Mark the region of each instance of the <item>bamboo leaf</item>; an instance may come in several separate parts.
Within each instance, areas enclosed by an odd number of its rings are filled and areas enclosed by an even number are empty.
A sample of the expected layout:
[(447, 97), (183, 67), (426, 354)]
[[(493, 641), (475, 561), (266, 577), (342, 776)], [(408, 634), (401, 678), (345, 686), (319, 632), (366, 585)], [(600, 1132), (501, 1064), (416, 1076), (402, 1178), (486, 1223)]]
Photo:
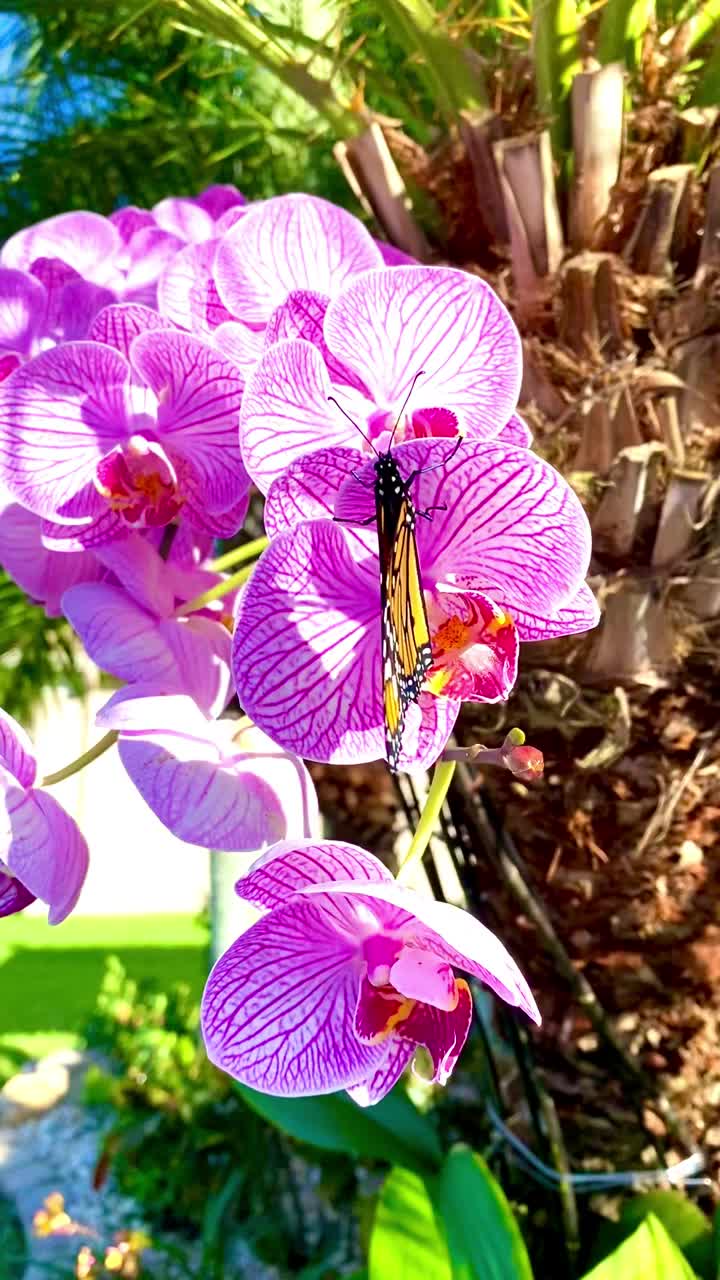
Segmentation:
[(427, 89), (438, 109), (448, 119), (453, 119), (463, 110), (477, 110), (487, 106), (487, 96), (480, 70), (472, 60), (472, 53), (439, 29), (440, 18), (433, 5), (426, 0), (384, 0), (382, 11), (385, 22), (397, 41), (404, 47), (408, 56), (419, 55), (420, 70), (426, 82)]
[(532, 13), (533, 55), (539, 110), (551, 120), (549, 126), (554, 148), (558, 153), (568, 148), (570, 136), (569, 95), (573, 79), (583, 69), (580, 44), (581, 20), (576, 0), (535, 0)]
[(705, 65), (697, 81), (690, 100), (689, 105), (695, 107), (720, 106), (720, 42)]
[(655, 0), (608, 0), (601, 19), (596, 46), (596, 56), (602, 65), (616, 61), (624, 62), (630, 69), (639, 66), (642, 40), (654, 12)]

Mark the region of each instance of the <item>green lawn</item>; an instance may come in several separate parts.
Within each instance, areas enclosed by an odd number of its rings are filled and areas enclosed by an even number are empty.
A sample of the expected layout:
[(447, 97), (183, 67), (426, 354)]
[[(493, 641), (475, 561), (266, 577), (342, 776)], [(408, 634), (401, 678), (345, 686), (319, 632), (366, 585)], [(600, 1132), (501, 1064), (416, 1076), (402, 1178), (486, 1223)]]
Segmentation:
[(178, 981), (186, 981), (199, 996), (207, 971), (207, 930), (194, 916), (164, 915), (122, 917), (73, 917), (51, 929), (43, 918), (18, 915), (0, 920), (0, 1083), (29, 1056), (36, 1057), (60, 1047), (76, 1045), (83, 1026), (94, 1007), (108, 955), (118, 956), (131, 979), (152, 978), (165, 988)]

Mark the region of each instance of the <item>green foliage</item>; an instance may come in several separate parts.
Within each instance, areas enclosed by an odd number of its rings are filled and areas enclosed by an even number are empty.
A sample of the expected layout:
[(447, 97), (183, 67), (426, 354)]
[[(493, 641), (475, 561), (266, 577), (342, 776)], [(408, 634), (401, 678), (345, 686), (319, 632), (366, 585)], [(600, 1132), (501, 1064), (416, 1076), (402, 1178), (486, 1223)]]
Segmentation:
[[(299, 1276), (308, 1268), (318, 1266), (318, 1277), (327, 1275), (332, 1260), (355, 1260), (352, 1207), (358, 1191), (353, 1163), (341, 1153), (325, 1153), (319, 1170), (317, 1153), (286, 1138), (245, 1103), (230, 1078), (209, 1064), (198, 1032), (198, 1006), (185, 987), (179, 984), (164, 994), (150, 983), (129, 981), (121, 963), (111, 959), (87, 1035), (88, 1044), (108, 1058), (109, 1069), (94, 1068), (87, 1076), (86, 1101), (112, 1114), (112, 1124), (99, 1157), (96, 1180), (101, 1184), (110, 1168), (121, 1188), (141, 1203), (153, 1233), (170, 1229), (203, 1242), (203, 1280), (224, 1276), (224, 1246), (236, 1229), (264, 1260)], [(344, 1205), (343, 1219), (318, 1210), (316, 1201)], [(305, 1195), (310, 1160), (313, 1164), (313, 1200)]]
[(30, 724), (44, 690), (64, 687), (77, 696), (85, 690), (85, 680), (77, 662), (78, 654), (71, 629), (64, 619), (48, 618), (40, 607), (32, 604), (0, 568), (0, 706), (21, 723)]
[(654, 12), (655, 0), (608, 0), (603, 10), (598, 35), (596, 49), (597, 56), (602, 65), (617, 61), (625, 62), (628, 67), (633, 68), (639, 64), (642, 40)]
[(526, 1248), (515, 1216), (499, 1184), (480, 1155), (465, 1146), (457, 1146), (447, 1156), (438, 1181), (437, 1202), (446, 1230), (454, 1280), (532, 1280), (532, 1271)]
[(417, 1276), (427, 1280), (452, 1280), (451, 1264), (444, 1238), (437, 1225), (431, 1199), (423, 1179), (403, 1168), (393, 1168), (385, 1181), (377, 1205), (369, 1249), (369, 1280), (414, 1280)]
[(537, 89), (538, 106), (542, 114), (548, 117), (551, 136), (559, 153), (568, 148), (570, 140), (570, 124), (569, 97), (572, 80), (583, 69), (580, 44), (582, 21), (576, 0), (535, 0), (532, 9), (533, 43), (533, 59)]
[(712, 1226), (706, 1216), (695, 1204), (679, 1191), (659, 1189), (629, 1198), (622, 1205), (619, 1221), (606, 1223), (601, 1229), (593, 1253), (596, 1258), (602, 1258), (636, 1231), (637, 1227), (652, 1214), (662, 1225), (700, 1280), (717, 1280), (720, 1263), (720, 1250), (716, 1253)]
[(584, 1280), (645, 1280), (695, 1280), (695, 1274), (681, 1252), (659, 1220), (653, 1214), (649, 1214), (631, 1236), (589, 1273), (585, 1276)]
[[(0, 235), (68, 208), (90, 208), (107, 214), (121, 200), (148, 207), (169, 194), (192, 193), (215, 181), (235, 182), (253, 199), (291, 189), (318, 191), (341, 202), (351, 199), (332, 157), (327, 124), (313, 107), (250, 54), (233, 45), (226, 22), (223, 39), (199, 39), (193, 31), (177, 29), (177, 5), (95, 0), (79, 5), (58, 5), (55, 0), (10, 0), (3, 8), (23, 14), (29, 33), (18, 50), (23, 106), (5, 108), (0, 121), (5, 136), (17, 139), (0, 162)], [(96, 87), (93, 96), (86, 91), (89, 81)]]
[(711, 55), (703, 65), (690, 99), (690, 105), (697, 107), (720, 106), (720, 43), (718, 43)]
[(421, 1172), (431, 1171), (440, 1164), (441, 1150), (436, 1132), (430, 1119), (419, 1112), (399, 1087), (372, 1108), (364, 1110), (343, 1094), (334, 1094), (323, 1097), (292, 1099), (272, 1097), (239, 1085), (238, 1089), (245, 1100), (255, 1111), (290, 1136), (326, 1150), (346, 1152), (351, 1155), (391, 1162), (401, 1162), (409, 1168)]

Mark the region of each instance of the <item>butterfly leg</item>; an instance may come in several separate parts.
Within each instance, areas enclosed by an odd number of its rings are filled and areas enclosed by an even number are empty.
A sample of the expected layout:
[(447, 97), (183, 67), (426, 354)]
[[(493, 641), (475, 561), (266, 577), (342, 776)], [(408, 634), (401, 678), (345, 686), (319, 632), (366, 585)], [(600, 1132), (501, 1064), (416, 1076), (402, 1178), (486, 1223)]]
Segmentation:
[(440, 511), (447, 511), (447, 504), (438, 504), (432, 505), (423, 510), (416, 510), (415, 514), (418, 517), (430, 520), (432, 519), (431, 512)]
[(404, 483), (408, 488), (417, 477), (430, 471), (446, 466), (449, 462), (456, 454), (460, 446), (464, 441), (463, 435), (458, 435), (454, 447), (443, 461), (424, 467), (416, 469), (408, 476)]

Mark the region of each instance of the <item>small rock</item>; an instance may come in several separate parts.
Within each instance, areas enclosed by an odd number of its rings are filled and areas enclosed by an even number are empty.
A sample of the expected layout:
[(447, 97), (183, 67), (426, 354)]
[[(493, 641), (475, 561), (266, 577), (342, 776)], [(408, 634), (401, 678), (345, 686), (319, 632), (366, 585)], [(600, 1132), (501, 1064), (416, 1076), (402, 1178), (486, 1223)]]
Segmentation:
[(596, 1033), (592, 1032), (581, 1036), (577, 1042), (578, 1049), (583, 1053), (591, 1053), (596, 1051), (599, 1046), (599, 1039)]
[(21, 1073), (8, 1080), (0, 1092), (0, 1125), (14, 1127), (36, 1118), (50, 1110), (67, 1095), (71, 1082), (70, 1069), (60, 1061), (50, 1062), (45, 1061), (38, 1064), (35, 1070)]
[(702, 848), (693, 840), (687, 839), (680, 845), (678, 864), (679, 868), (687, 868), (700, 865), (704, 860), (704, 854)]
[(667, 1133), (667, 1129), (664, 1120), (648, 1107), (643, 1109), (643, 1124), (646, 1131), (656, 1137), (663, 1137)]
[(720, 1147), (720, 1125), (714, 1125), (706, 1131), (704, 1140), (707, 1145), (714, 1148)]
[(630, 1033), (636, 1030), (638, 1026), (639, 1020), (638, 1014), (634, 1012), (625, 1012), (618, 1017), (616, 1025), (619, 1032), (626, 1033)]

